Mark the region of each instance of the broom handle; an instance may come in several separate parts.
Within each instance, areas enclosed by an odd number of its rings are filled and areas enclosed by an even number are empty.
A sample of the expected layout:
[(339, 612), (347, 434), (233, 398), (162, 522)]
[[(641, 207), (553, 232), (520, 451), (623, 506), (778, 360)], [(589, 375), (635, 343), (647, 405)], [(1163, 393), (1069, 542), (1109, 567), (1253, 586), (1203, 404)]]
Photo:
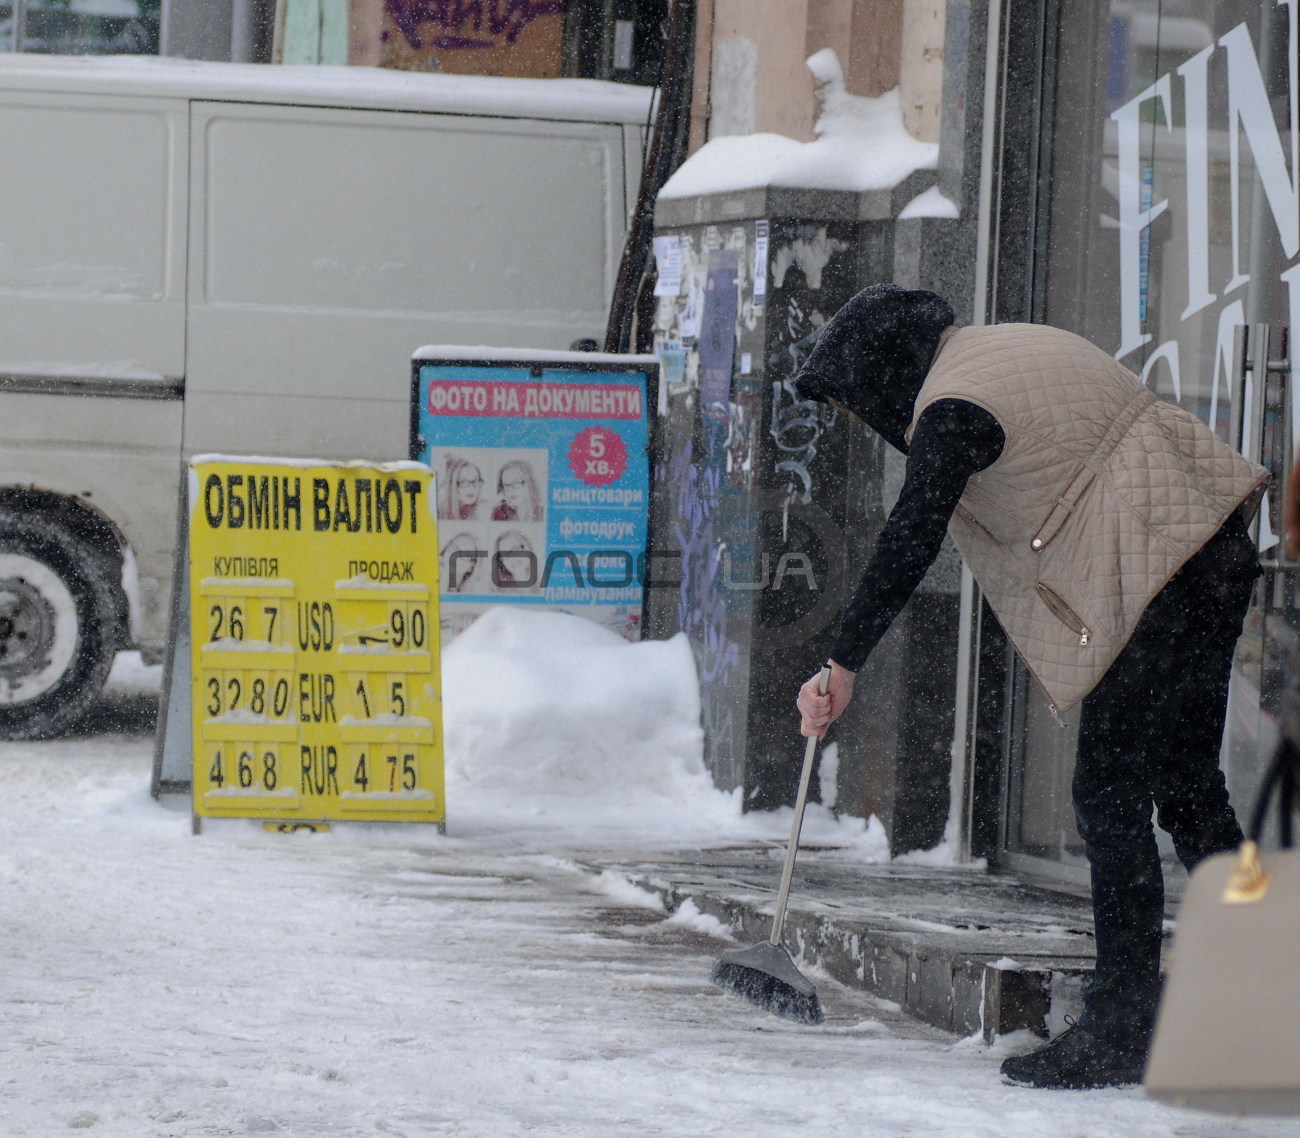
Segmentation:
[[(818, 737), (811, 734), (807, 740), (790, 834), (769, 942), (773, 947), (780, 947), (789, 894), (805, 810)], [(831, 673), (830, 663), (824, 665), (818, 677), (820, 693), (826, 694)]]

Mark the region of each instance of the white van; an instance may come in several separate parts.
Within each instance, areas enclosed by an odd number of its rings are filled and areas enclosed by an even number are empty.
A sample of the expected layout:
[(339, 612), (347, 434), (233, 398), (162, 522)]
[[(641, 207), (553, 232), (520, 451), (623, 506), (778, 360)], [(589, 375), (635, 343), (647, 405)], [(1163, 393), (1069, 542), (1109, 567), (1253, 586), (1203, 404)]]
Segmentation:
[(296, 68), (115, 57), (83, 58), (0, 55), (0, 738), (51, 735), (82, 713), (101, 687), (116, 650), (133, 646), (155, 659), (164, 645), (176, 538), (180, 463), (194, 452), (389, 460), (408, 456), (410, 354), (429, 342), (563, 349), (579, 338), (601, 338), (639, 168), (651, 91), (593, 81), (478, 78), (343, 68)]

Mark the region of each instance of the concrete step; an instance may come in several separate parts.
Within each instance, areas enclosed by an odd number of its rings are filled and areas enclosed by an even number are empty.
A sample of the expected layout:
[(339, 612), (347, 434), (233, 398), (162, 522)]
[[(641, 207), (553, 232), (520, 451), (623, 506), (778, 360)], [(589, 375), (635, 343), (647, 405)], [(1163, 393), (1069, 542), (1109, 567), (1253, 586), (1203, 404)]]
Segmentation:
[[(1087, 897), (1028, 885), (1019, 879), (988, 874), (982, 868), (855, 864), (841, 852), (810, 850), (799, 855), (784, 941), (800, 966), (813, 965), (843, 984), (864, 988), (927, 1023), (963, 1036), (979, 1033), (988, 1041), (1012, 1031), (1029, 1030), (1041, 1036), (1056, 1032), (1067, 1014), (1078, 1015), (1083, 987), (1093, 968), (1092, 912)], [(646, 863), (600, 864), (599, 869), (614, 869), (660, 897), (670, 913), (689, 903), (728, 926), (741, 945), (764, 940), (769, 936), (783, 850), (764, 846), (683, 854)]]

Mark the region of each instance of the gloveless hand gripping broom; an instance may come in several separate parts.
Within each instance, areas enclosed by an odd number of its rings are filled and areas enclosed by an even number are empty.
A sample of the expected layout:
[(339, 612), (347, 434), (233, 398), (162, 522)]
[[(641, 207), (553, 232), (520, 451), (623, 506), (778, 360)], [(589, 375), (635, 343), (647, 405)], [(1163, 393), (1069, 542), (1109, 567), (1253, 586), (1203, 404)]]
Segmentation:
[[(797, 968), (782, 942), (782, 933), (818, 737), (812, 734), (807, 740), (792, 825), (769, 939), (747, 948), (726, 950), (713, 969), (712, 980), (716, 985), (740, 995), (769, 1012), (804, 1023), (815, 1024), (823, 1021), (823, 1012), (814, 986)], [(827, 663), (818, 676), (820, 693), (826, 694), (831, 671)]]

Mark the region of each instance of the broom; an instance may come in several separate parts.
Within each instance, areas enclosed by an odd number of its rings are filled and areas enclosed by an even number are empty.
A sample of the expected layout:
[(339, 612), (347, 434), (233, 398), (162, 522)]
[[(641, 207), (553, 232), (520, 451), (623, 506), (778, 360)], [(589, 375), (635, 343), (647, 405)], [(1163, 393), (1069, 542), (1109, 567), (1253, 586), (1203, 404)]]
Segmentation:
[[(715, 985), (739, 995), (766, 1011), (801, 1023), (816, 1024), (823, 1021), (823, 1012), (814, 986), (796, 967), (789, 953), (782, 945), (782, 933), (818, 737), (812, 734), (807, 740), (789, 841), (769, 939), (747, 948), (727, 950), (715, 965), (711, 978)], [(825, 695), (832, 670), (827, 663), (819, 674), (819, 691)]]

